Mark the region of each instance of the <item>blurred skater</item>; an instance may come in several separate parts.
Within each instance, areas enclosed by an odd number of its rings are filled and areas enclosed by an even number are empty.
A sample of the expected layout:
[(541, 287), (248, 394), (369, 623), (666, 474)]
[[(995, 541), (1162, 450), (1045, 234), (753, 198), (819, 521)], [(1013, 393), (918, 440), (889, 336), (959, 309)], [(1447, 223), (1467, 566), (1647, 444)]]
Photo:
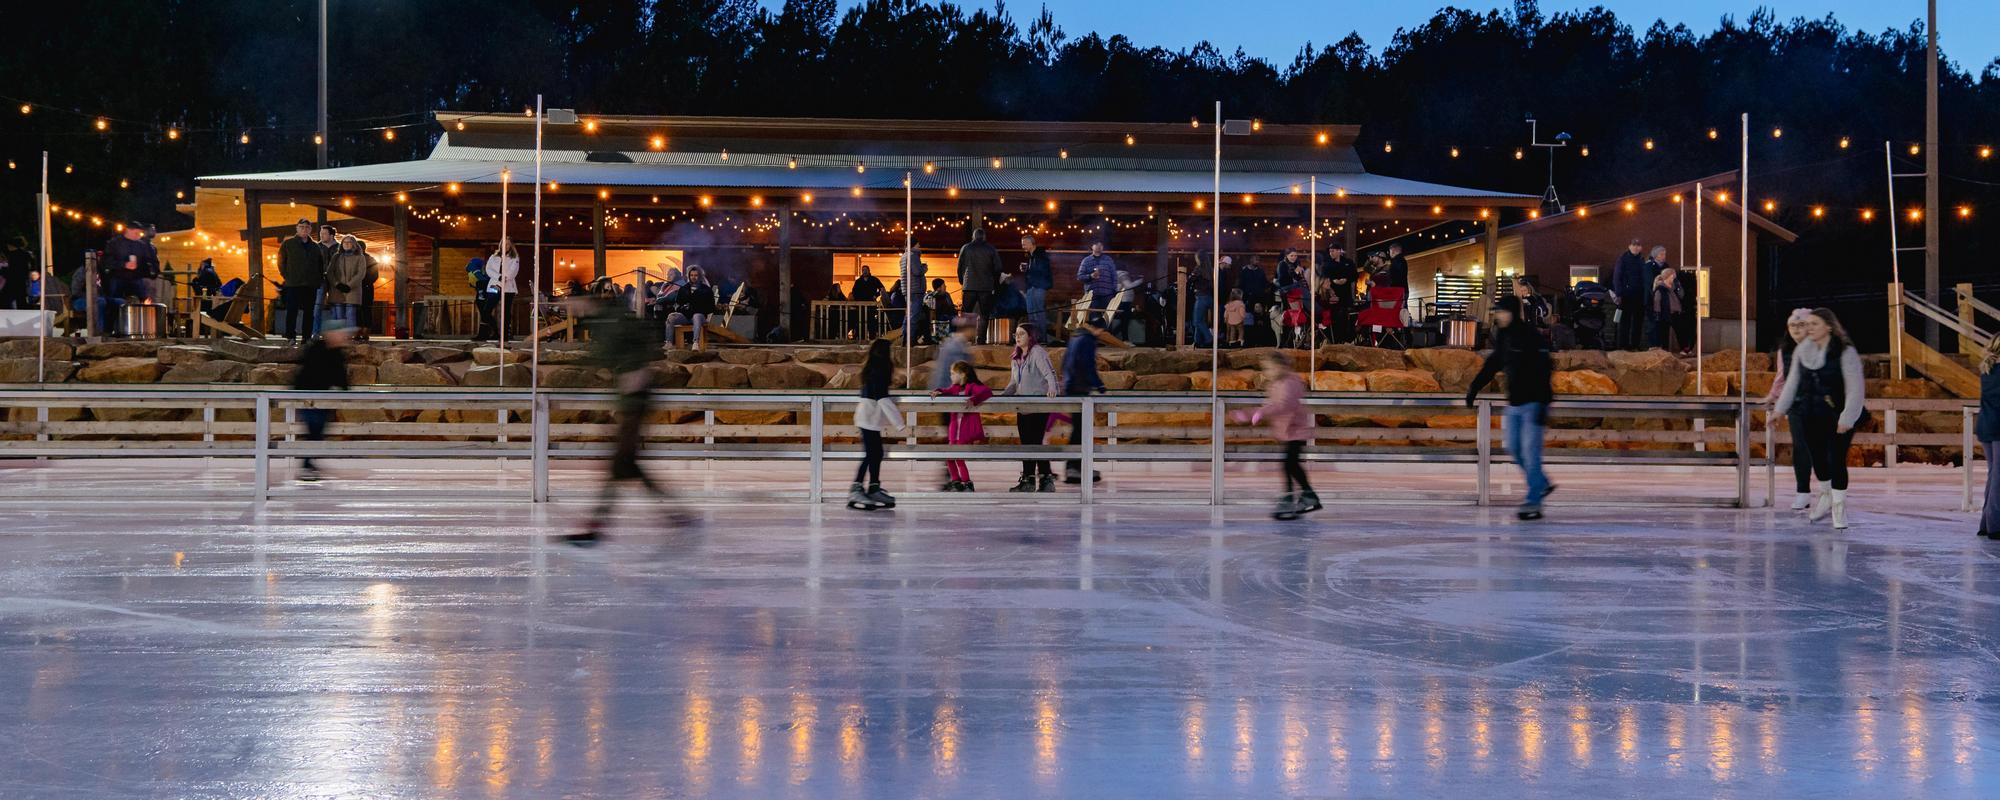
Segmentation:
[(1267, 386), (1267, 399), (1264, 405), (1253, 411), (1238, 411), (1231, 414), (1237, 421), (1253, 424), (1268, 423), (1273, 438), (1284, 446), (1284, 490), (1273, 513), (1274, 519), (1291, 520), (1324, 507), (1310, 484), (1302, 462), (1303, 449), (1312, 436), (1315, 418), (1302, 402), (1305, 394), (1305, 383), (1292, 369), (1291, 356), (1281, 351), (1270, 353), (1265, 361), (1264, 370)]
[(626, 306), (616, 302), (605, 302), (589, 294), (578, 296), (573, 313), (584, 319), (591, 341), (591, 362), (612, 372), (618, 393), (614, 411), (616, 429), (614, 450), (596, 507), (583, 530), (566, 536), (565, 540), (576, 546), (590, 546), (604, 538), (605, 522), (614, 509), (621, 484), (636, 480), (648, 493), (662, 500), (670, 496), (662, 485), (653, 480), (639, 464), (638, 455), (643, 443), (643, 427), (650, 399), (653, 377), (649, 362), (660, 353), (660, 340), (653, 335), (656, 329), (634, 316)]
[(1521, 300), (1511, 296), (1498, 299), (1492, 310), (1495, 331), (1492, 350), (1479, 373), (1473, 379), (1464, 400), (1469, 407), (1476, 405), (1476, 395), (1504, 368), (1509, 406), (1504, 416), (1505, 448), (1527, 478), (1527, 493), (1516, 515), (1520, 520), (1542, 519), (1542, 502), (1556, 487), (1542, 470), (1542, 453), (1552, 394), (1552, 366), (1549, 343), (1521, 312)]
[[(349, 388), (346, 348), (353, 330), (342, 319), (336, 318), (327, 322), (319, 338), (311, 340), (302, 351), (292, 387), (299, 390), (316, 391)], [(306, 428), (305, 441), (322, 442), (325, 438), (325, 431), (333, 413), (331, 409), (312, 407), (298, 408), (297, 417)], [(319, 481), (320, 473), (313, 459), (309, 456), (301, 459), (299, 480), (309, 482)]]

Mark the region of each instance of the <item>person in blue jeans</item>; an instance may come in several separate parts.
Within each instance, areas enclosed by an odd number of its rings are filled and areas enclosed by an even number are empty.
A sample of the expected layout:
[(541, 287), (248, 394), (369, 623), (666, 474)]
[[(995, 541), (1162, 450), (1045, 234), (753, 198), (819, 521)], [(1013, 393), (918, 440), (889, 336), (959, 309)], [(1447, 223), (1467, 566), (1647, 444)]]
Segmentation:
[(1210, 347), (1213, 335), (1214, 285), (1207, 271), (1197, 265), (1196, 269), (1188, 273), (1188, 289), (1191, 293), (1192, 301), (1191, 317), (1188, 323), (1190, 327), (1192, 344), (1196, 347), (1203, 348)]
[(1542, 455), (1549, 408), (1554, 398), (1551, 386), (1552, 368), (1549, 342), (1523, 317), (1519, 299), (1505, 296), (1497, 301), (1492, 311), (1494, 325), (1493, 348), (1466, 392), (1466, 405), (1475, 407), (1478, 394), (1504, 369), (1509, 406), (1504, 417), (1505, 448), (1524, 474), (1529, 488), (1516, 516), (1525, 521), (1542, 518), (1542, 502), (1555, 488), (1542, 469)]
[(1022, 250), (1028, 254), (1021, 270), (1025, 283), (1022, 293), (1025, 299), (1027, 321), (1038, 331), (1049, 331), (1046, 314), (1046, 298), (1048, 290), (1053, 287), (1053, 273), (1051, 260), (1046, 249), (1039, 247), (1034, 235), (1024, 235), (1021, 240)]

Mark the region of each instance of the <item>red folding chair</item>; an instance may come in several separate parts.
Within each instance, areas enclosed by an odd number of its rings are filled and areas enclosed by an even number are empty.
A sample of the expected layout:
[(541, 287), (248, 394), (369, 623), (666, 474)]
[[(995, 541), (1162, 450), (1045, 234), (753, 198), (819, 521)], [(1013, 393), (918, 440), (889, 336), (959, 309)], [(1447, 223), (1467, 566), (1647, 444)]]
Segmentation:
[(1368, 296), (1368, 304), (1357, 314), (1356, 323), (1362, 330), (1370, 345), (1379, 347), (1386, 346), (1385, 342), (1393, 342), (1397, 348), (1407, 348), (1403, 310), (1407, 297), (1407, 289), (1392, 287), (1371, 287)]

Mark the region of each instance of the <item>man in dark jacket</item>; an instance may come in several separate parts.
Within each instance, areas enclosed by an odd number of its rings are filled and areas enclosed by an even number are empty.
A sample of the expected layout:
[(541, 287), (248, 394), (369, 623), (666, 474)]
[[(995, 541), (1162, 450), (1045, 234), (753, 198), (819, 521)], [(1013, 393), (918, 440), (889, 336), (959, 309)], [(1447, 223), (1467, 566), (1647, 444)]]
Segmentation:
[(1332, 318), (1332, 339), (1334, 343), (1346, 343), (1354, 339), (1353, 316), (1355, 310), (1355, 291), (1358, 273), (1355, 261), (1347, 256), (1343, 246), (1336, 244), (1328, 248), (1327, 259), (1319, 264), (1321, 279), (1328, 282), (1334, 303), (1330, 311)]
[[(349, 388), (346, 347), (351, 330), (343, 319), (331, 321), (322, 336), (310, 342), (301, 354), (293, 383), (294, 390), (319, 391)], [(324, 441), (325, 431), (332, 414), (330, 408), (299, 408), (297, 416), (306, 429), (305, 440), (311, 442)], [(300, 480), (317, 481), (320, 473), (309, 455), (300, 461)]]
[(1041, 247), (1033, 235), (1023, 235), (1021, 242), (1022, 248), (1027, 254), (1021, 270), (1025, 285), (1022, 293), (1027, 311), (1027, 320), (1038, 331), (1047, 331), (1046, 300), (1048, 290), (1053, 288), (1053, 271), (1051, 259), (1046, 249)]
[(15, 235), (8, 238), (4, 248), (0, 250), (0, 309), (30, 309), (35, 307), (28, 292), (29, 284), (38, 278), (39, 266), (32, 251), (28, 251), (26, 237)]
[(1643, 332), (1646, 315), (1646, 301), (1658, 271), (1649, 269), (1645, 260), (1641, 241), (1635, 238), (1630, 241), (1626, 252), (1620, 254), (1612, 272), (1611, 289), (1618, 299), (1617, 347), (1628, 350), (1641, 350), (1645, 348)]
[(962, 247), (958, 255), (957, 272), (962, 292), (962, 307), (966, 312), (979, 314), (981, 322), (978, 337), (979, 344), (986, 343), (986, 321), (991, 319), (1001, 268), (1001, 259), (996, 249), (988, 242), (983, 229), (974, 228), (970, 242)]
[(1504, 417), (1506, 450), (1524, 473), (1528, 485), (1527, 494), (1517, 514), (1523, 520), (1539, 519), (1542, 515), (1541, 501), (1556, 488), (1542, 470), (1542, 453), (1549, 407), (1552, 401), (1552, 363), (1548, 341), (1523, 316), (1519, 299), (1509, 296), (1497, 300), (1492, 311), (1494, 323), (1493, 349), (1469, 387), (1465, 399), (1468, 406), (1476, 406), (1477, 395), (1501, 370), (1505, 371), (1509, 406)]
[(883, 285), (879, 278), (873, 276), (869, 267), (864, 264), (859, 267), (859, 274), (855, 280), (849, 296), (851, 300), (858, 302), (875, 302), (881, 297), (883, 290)]
[[(1061, 368), (1064, 382), (1064, 395), (1074, 397), (1081, 397), (1106, 390), (1097, 367), (1098, 339), (1089, 328), (1078, 328), (1072, 334), (1066, 347)], [(1065, 482), (1069, 484), (1081, 484), (1081, 460), (1070, 460), (1066, 462)], [(1080, 417), (1072, 438), (1081, 434), (1083, 429)], [(1101, 481), (1101, 475), (1093, 471), (1092, 482)]]
[(279, 275), (282, 282), (281, 297), (285, 305), (284, 331), (288, 341), (295, 342), (302, 338), (310, 338), (311, 318), (317, 315), (317, 297), (325, 278), (325, 257), (323, 249), (312, 237), (313, 227), (311, 221), (301, 218), (295, 225), (295, 235), (286, 239), (280, 246), (278, 254)]
[(636, 481), (659, 500), (669, 497), (667, 490), (644, 471), (638, 460), (653, 379), (650, 362), (660, 356), (660, 329), (634, 316), (626, 305), (585, 295), (572, 300), (571, 313), (582, 320), (590, 336), (591, 347), (587, 364), (611, 372), (618, 395), (614, 408), (614, 449), (597, 504), (583, 530), (562, 537), (566, 542), (579, 546), (591, 546), (600, 540), (623, 482)]

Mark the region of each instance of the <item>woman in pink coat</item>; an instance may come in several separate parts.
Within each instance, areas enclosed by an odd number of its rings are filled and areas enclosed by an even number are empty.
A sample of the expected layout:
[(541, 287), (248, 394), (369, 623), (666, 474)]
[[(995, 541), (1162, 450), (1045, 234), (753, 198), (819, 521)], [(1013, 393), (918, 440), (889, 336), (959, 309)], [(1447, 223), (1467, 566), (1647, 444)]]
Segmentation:
[(1303, 448), (1313, 434), (1316, 419), (1303, 403), (1306, 388), (1303, 380), (1293, 372), (1290, 355), (1278, 350), (1267, 358), (1264, 369), (1268, 393), (1266, 403), (1254, 411), (1238, 411), (1231, 415), (1239, 422), (1267, 424), (1274, 439), (1284, 446), (1284, 467), (1285, 491), (1272, 515), (1277, 519), (1290, 520), (1322, 508), (1322, 504), (1310, 484), (1302, 463)]
[[(944, 395), (965, 397), (968, 408), (975, 408), (989, 399), (993, 394), (992, 390), (981, 381), (970, 362), (960, 361), (951, 365), (952, 383), (945, 388), (931, 392), (933, 397)], [(981, 415), (976, 409), (950, 413), (947, 424), (947, 443), (953, 445), (980, 444), (986, 441)], [(942, 491), (951, 492), (974, 492), (967, 462), (955, 459), (946, 461), (948, 480)]]

